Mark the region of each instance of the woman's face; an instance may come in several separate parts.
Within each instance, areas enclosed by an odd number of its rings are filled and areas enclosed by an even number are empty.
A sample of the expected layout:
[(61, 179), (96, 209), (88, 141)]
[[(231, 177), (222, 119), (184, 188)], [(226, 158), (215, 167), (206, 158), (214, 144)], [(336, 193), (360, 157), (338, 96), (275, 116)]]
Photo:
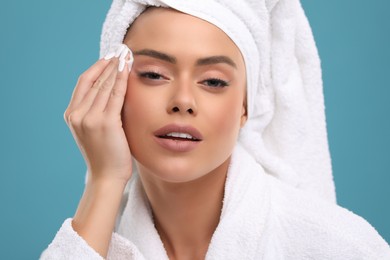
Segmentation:
[(203, 20), (170, 9), (158, 8), (151, 8), (139, 17), (133, 24), (124, 41), (134, 53), (134, 63), (129, 77), (128, 86), (123, 112), (124, 129), (132, 152), (142, 173), (167, 182), (185, 182), (197, 179), (228, 163), (237, 139), (239, 130), (246, 120), (245, 99), (245, 66), (240, 51), (227, 35), (215, 26)]

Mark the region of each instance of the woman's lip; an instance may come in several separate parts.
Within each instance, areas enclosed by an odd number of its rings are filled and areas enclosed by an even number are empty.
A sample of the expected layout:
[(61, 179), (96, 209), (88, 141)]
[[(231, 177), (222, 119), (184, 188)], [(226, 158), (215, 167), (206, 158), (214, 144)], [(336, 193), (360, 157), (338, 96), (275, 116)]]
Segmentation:
[(153, 134), (157, 137), (165, 136), (170, 133), (183, 133), (191, 135), (192, 137), (198, 141), (201, 141), (203, 138), (201, 133), (195, 128), (189, 125), (185, 125), (169, 124), (155, 131)]
[(201, 142), (197, 141), (185, 140), (186, 139), (180, 140), (162, 138), (157, 136), (154, 136), (154, 138), (157, 144), (158, 144), (165, 149), (171, 152), (189, 152), (196, 148)]
[[(203, 137), (199, 131), (195, 128), (189, 125), (185, 125), (169, 124), (157, 130), (153, 133), (155, 141), (162, 147), (167, 150), (173, 152), (189, 152), (197, 147), (201, 142)], [(191, 135), (195, 140), (187, 139), (169, 138), (163, 137), (170, 133), (183, 133)]]

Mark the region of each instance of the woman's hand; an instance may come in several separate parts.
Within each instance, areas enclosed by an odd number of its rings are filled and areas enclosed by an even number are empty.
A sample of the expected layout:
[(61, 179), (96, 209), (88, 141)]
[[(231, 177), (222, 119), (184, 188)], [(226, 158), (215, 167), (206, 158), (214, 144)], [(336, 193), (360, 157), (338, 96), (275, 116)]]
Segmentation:
[(125, 186), (131, 176), (132, 166), (130, 149), (122, 126), (121, 113), (125, 96), (131, 58), (128, 62), (124, 61), (130, 50), (122, 44), (116, 56), (108, 60), (104, 59), (100, 60), (80, 76), (69, 105), (64, 116), (83, 155), (87, 165), (89, 174), (85, 189), (72, 222), (73, 229), (97, 252), (102, 256), (106, 257)]
[(119, 60), (115, 57), (109, 60), (101, 59), (80, 76), (69, 105), (65, 112), (64, 117), (82, 153), (88, 168), (90, 181), (111, 180), (127, 182), (130, 179), (132, 170), (131, 155), (128, 143), (122, 126), (121, 113), (127, 87), (127, 81), (129, 73), (126, 67), (122, 72), (118, 72)]

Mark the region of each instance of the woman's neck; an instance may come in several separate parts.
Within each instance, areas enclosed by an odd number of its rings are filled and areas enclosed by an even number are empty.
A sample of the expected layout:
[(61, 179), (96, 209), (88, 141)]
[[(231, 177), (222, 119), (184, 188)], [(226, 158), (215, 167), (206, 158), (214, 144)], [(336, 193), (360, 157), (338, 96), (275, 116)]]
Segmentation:
[(230, 160), (229, 159), (213, 171), (198, 179), (190, 182), (182, 183), (170, 183), (154, 179), (150, 174), (146, 174), (141, 171), (141, 179), (146, 193), (153, 211), (155, 225), (170, 259), (204, 259), (212, 236), (219, 222), (221, 212), (224, 193), (224, 187)]

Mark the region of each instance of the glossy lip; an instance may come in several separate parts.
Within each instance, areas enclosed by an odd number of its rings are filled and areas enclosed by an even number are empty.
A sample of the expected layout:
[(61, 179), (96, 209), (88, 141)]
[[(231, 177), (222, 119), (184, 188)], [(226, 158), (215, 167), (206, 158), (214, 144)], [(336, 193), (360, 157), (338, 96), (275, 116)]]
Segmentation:
[[(161, 146), (166, 149), (172, 152), (188, 152), (196, 148), (203, 139), (203, 137), (199, 131), (195, 128), (189, 125), (185, 125), (169, 124), (157, 130), (153, 133), (155, 141)], [(159, 136), (164, 136), (171, 132), (185, 133), (190, 135), (198, 141), (184, 140), (177, 140), (166, 138), (162, 138)]]

